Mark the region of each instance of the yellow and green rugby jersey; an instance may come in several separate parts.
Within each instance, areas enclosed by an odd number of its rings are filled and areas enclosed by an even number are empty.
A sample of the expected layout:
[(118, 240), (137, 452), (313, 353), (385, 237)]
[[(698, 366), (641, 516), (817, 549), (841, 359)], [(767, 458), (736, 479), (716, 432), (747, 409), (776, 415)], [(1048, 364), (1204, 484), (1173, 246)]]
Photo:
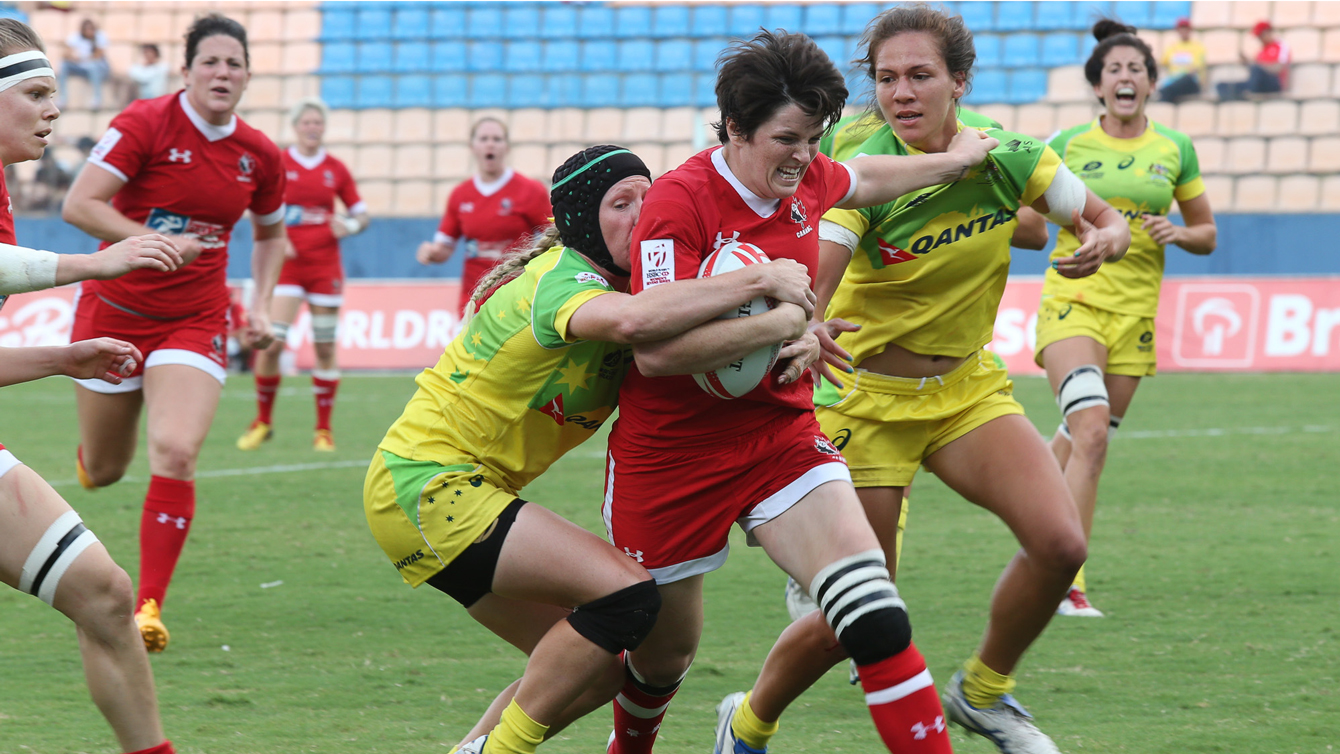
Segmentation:
[[(916, 353), (965, 357), (991, 341), (996, 313), (1004, 290), (1010, 262), (1010, 242), (1019, 206), (1034, 203), (1052, 182), (1061, 160), (1042, 142), (1015, 133), (997, 130), (992, 133), (1001, 144), (963, 179), (905, 195), (894, 202), (860, 210), (831, 210), (823, 216), (862, 237), (826, 312), (828, 318), (838, 317), (863, 325), (860, 331), (843, 335), (842, 342), (857, 364), (893, 343)], [(860, 147), (860, 153), (899, 155), (921, 154), (884, 125)]]
[[(820, 142), (820, 151), (836, 161), (842, 162), (856, 155), (861, 145), (885, 124), (880, 113), (867, 111), (842, 118), (827, 131)], [(961, 108), (958, 112), (958, 118), (964, 125), (984, 130), (1002, 128), (1001, 123), (973, 111)]]
[[(1118, 313), (1153, 318), (1157, 312), (1165, 256), (1164, 247), (1156, 243), (1142, 227), (1144, 214), (1167, 215), (1174, 199), (1184, 202), (1205, 193), (1193, 144), (1186, 135), (1150, 120), (1144, 134), (1132, 139), (1115, 138), (1105, 133), (1097, 119), (1089, 123), (1062, 131), (1049, 142), (1070, 169), (1083, 180), (1087, 186), (1126, 217), (1130, 225), (1132, 241), (1128, 253), (1119, 261), (1106, 263), (1092, 276), (1071, 280), (1048, 268), (1042, 294)], [(1075, 235), (1062, 229), (1051, 259), (1072, 255), (1079, 245)]]
[(583, 304), (614, 289), (579, 253), (557, 246), (528, 262), (522, 274), (495, 291), (448, 347), (436, 365), (417, 376), (418, 390), (378, 447), (405, 459), (442, 462), (468, 454), (494, 472), (500, 482), (516, 492), (545, 471), (554, 461), (591, 436), (613, 414), (622, 380), (633, 357), (631, 346), (575, 339), (568, 328), (571, 316)]

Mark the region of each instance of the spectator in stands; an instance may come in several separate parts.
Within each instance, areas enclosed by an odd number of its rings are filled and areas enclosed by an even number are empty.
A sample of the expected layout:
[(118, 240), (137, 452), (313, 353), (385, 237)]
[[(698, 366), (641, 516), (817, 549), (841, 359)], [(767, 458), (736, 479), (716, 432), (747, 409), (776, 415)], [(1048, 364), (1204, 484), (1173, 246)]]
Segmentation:
[(81, 23), (79, 30), (67, 37), (64, 43), (64, 58), (60, 72), (58, 85), (61, 96), (60, 108), (65, 106), (68, 78), (74, 76), (87, 79), (93, 90), (92, 100), (90, 104), (93, 109), (100, 109), (102, 100), (102, 84), (110, 75), (110, 68), (106, 53), (109, 43), (107, 35), (97, 27), (96, 23), (90, 18), (84, 18)]
[(128, 72), (128, 77), (133, 88), (127, 100), (155, 98), (167, 93), (168, 87), (169, 67), (166, 61), (162, 59), (160, 49), (156, 44), (148, 43), (140, 46), (143, 62), (131, 66)]
[(1208, 75), (1205, 46), (1198, 40), (1192, 38), (1192, 24), (1188, 18), (1183, 17), (1176, 20), (1176, 30), (1180, 40), (1165, 48), (1162, 63), (1168, 77), (1159, 90), (1160, 97), (1163, 101), (1176, 102), (1199, 94), (1207, 87)]
[(1278, 35), (1269, 21), (1261, 20), (1253, 28), (1253, 35), (1260, 40), (1262, 48), (1251, 62), (1244, 53), (1239, 53), (1242, 63), (1249, 66), (1249, 75), (1246, 81), (1222, 82), (1217, 85), (1220, 100), (1241, 100), (1246, 95), (1277, 94), (1287, 89), (1292, 50)]

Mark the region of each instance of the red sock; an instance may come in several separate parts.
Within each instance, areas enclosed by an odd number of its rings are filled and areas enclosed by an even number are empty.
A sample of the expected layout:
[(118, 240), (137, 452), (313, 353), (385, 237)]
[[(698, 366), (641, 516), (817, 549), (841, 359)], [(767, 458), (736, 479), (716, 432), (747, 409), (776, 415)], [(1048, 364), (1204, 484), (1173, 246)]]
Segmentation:
[(613, 703), (614, 721), (614, 739), (606, 754), (650, 754), (658, 732), (671, 700), (679, 688), (679, 681), (668, 687), (653, 687), (635, 677), (625, 657), (625, 683)]
[(161, 609), (169, 583), (188, 534), (195, 507), (195, 482), (172, 479), (155, 475), (151, 479), (144, 505), (140, 535), (140, 576), (137, 608), (148, 599), (156, 599)]
[(257, 421), (272, 426), (272, 416), (273, 406), (276, 399), (282, 377), (282, 375), (264, 376), (257, 374), (255, 378), (257, 397)]
[(862, 688), (877, 729), (887, 748), (893, 752), (914, 752), (918, 754), (952, 754), (952, 748), (942, 707), (923, 657), (913, 644), (899, 654), (872, 664), (858, 666)]
[(331, 430), (330, 419), (339, 383), (338, 371), (321, 372), (321, 374), (334, 375), (330, 380), (320, 376), (315, 371), (312, 377), (313, 389), (316, 405), (317, 420), (316, 429), (321, 430)]
[(164, 742), (156, 746), (134, 752), (128, 754), (175, 754), (175, 751), (170, 741), (165, 740)]

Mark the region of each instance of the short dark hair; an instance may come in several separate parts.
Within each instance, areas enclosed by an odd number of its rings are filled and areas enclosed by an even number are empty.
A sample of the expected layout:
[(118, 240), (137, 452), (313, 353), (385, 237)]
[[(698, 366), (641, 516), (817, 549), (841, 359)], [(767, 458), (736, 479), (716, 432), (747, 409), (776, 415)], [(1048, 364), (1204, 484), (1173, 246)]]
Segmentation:
[(715, 91), (722, 120), (715, 125), (720, 143), (729, 143), (727, 120), (733, 121), (737, 130), (747, 139), (779, 110), (788, 104), (795, 103), (805, 113), (822, 119), (825, 130), (840, 119), (848, 93), (843, 77), (827, 54), (809, 37), (803, 34), (779, 32), (762, 31), (750, 40), (739, 40), (732, 44), (719, 60), (719, 71)]
[(193, 61), (201, 41), (211, 36), (222, 35), (233, 37), (242, 45), (244, 52), (244, 59), (248, 66), (250, 61), (246, 30), (241, 24), (232, 19), (217, 13), (212, 13), (195, 19), (185, 35), (186, 49), (186, 64), (189, 69)]
[(1100, 83), (1106, 55), (1116, 46), (1129, 46), (1143, 55), (1150, 82), (1156, 82), (1158, 77), (1157, 63), (1149, 45), (1137, 35), (1137, 29), (1118, 20), (1107, 18), (1100, 18), (1092, 28), (1093, 35), (1098, 42), (1084, 66), (1086, 80), (1095, 87)]
[(161, 51), (158, 45), (154, 43), (145, 43), (140, 45), (140, 47), (142, 52), (152, 51), (156, 56), (161, 57)]

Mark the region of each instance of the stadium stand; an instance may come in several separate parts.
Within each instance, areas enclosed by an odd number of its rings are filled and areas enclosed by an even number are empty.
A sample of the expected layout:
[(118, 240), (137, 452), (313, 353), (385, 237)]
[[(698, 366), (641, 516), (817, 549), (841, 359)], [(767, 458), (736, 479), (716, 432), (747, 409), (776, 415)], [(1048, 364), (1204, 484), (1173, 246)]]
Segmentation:
[[(714, 61), (729, 41), (765, 27), (807, 32), (847, 71), (863, 26), (883, 5), (869, 2), (751, 3), (331, 2), (243, 3), (75, 2), (65, 11), (39, 6), (27, 18), (50, 44), (58, 44), (84, 15), (94, 17), (115, 41), (109, 55), (114, 72), (130, 66), (137, 43), (157, 42), (174, 65), (183, 56), (181, 34), (202, 5), (233, 15), (250, 29), (254, 76), (243, 105), (243, 117), (285, 143), (291, 138), (283, 118), (288, 102), (318, 93), (333, 106), (326, 143), (355, 167), (373, 211), (381, 216), (434, 216), (451, 187), (472, 172), (465, 144), (470, 123), (487, 111), (507, 122), (513, 137), (513, 163), (526, 174), (543, 177), (577, 147), (600, 140), (634, 144), (656, 172), (672, 167), (714, 140)], [(1157, 55), (1173, 38), (1176, 18), (1190, 16), (1207, 51), (1211, 83), (1245, 77), (1237, 53), (1256, 49), (1250, 27), (1262, 18), (1271, 20), (1295, 54), (1290, 90), (1273, 99), (1228, 103), (1206, 98), (1150, 105), (1151, 116), (1194, 137), (1216, 211), (1300, 211), (1340, 206), (1340, 3), (1175, 1), (949, 2), (975, 32), (979, 62), (966, 103), (1011, 128), (1040, 138), (1095, 116), (1097, 107), (1081, 68), (1094, 43), (1087, 29), (1099, 15), (1114, 15), (1139, 27)], [(114, 112), (90, 110), (88, 83), (72, 79), (69, 106), (56, 129), (67, 140), (55, 149), (63, 161), (77, 161), (76, 138), (101, 133)], [(861, 108), (870, 88), (854, 73), (848, 83)], [(21, 12), (0, 6), (0, 15)]]

